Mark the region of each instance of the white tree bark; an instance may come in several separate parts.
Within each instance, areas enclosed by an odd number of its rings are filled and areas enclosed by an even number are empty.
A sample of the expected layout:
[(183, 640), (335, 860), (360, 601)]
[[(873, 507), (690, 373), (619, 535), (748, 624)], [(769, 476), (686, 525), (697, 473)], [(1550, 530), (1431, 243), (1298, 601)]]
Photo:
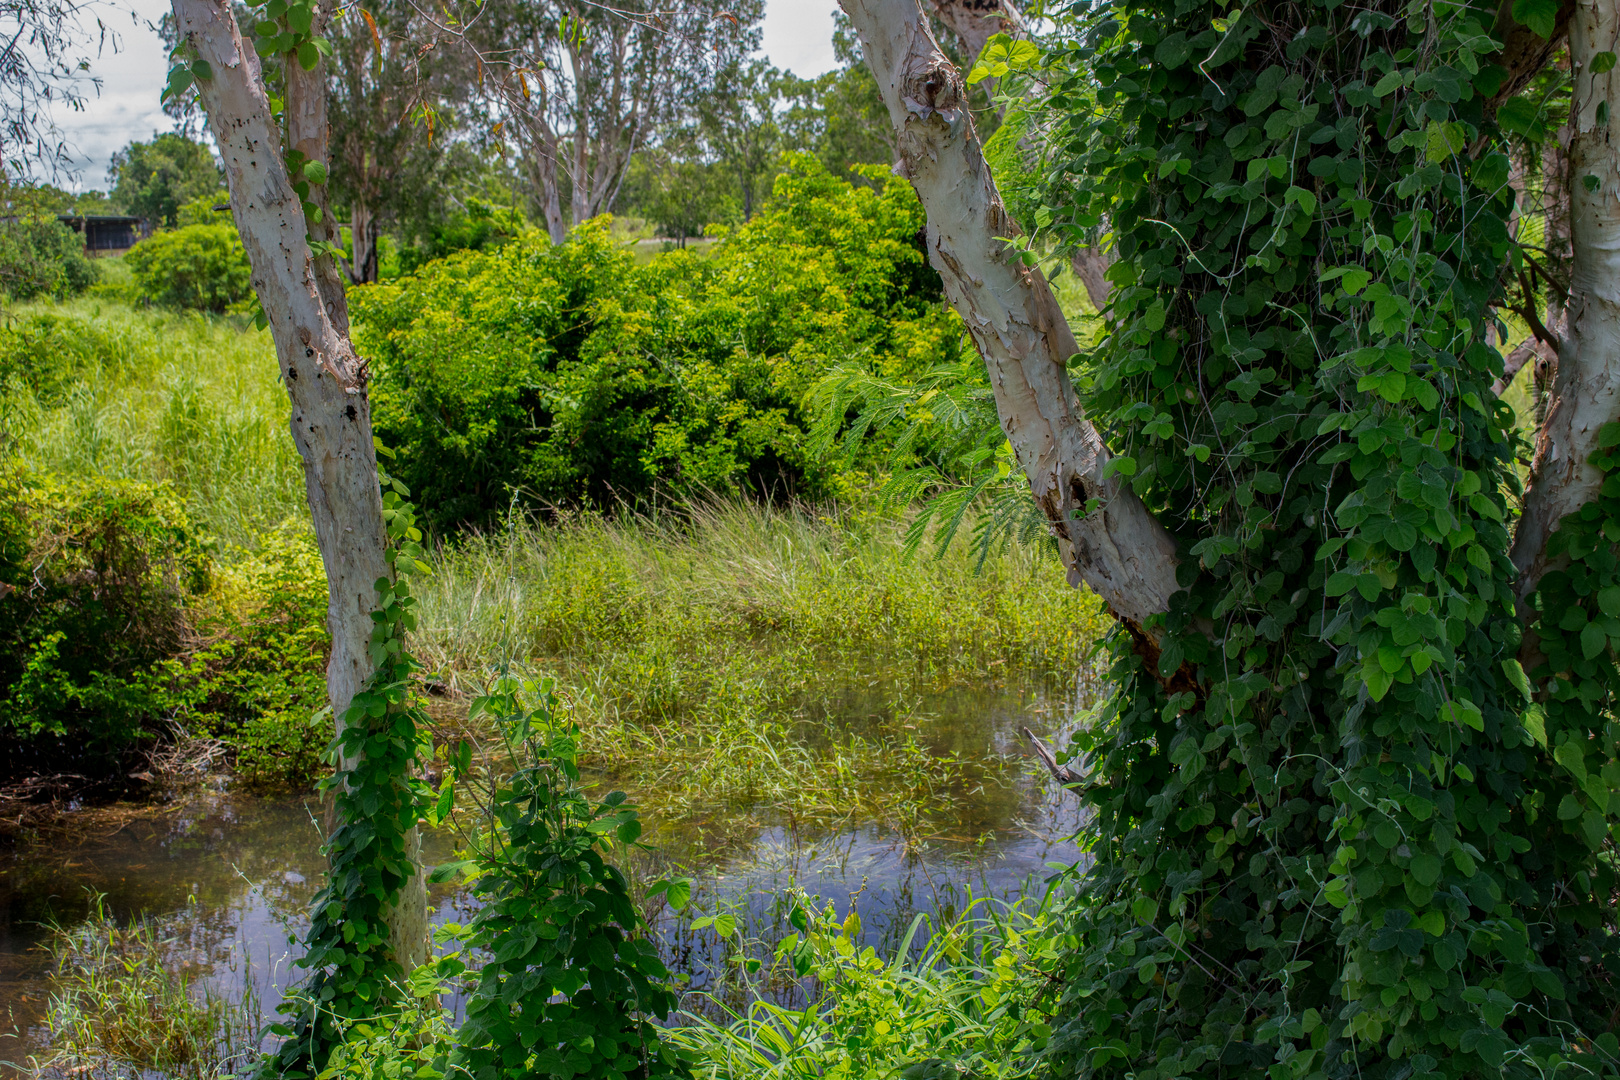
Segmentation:
[(936, 15), (956, 36), (963, 46), (963, 61), (970, 66), (979, 58), (989, 38), (998, 33), (1014, 34), (1023, 26), (1020, 14), (1009, 0), (931, 0), (931, 5)]
[[(980, 149), (959, 73), (939, 49), (915, 0), (840, 0), (859, 34), (899, 136), (897, 170), (913, 184), (927, 213), (930, 259), (986, 362), (1004, 429), (1059, 542), (1072, 584), (1084, 581), (1138, 634), (1148, 616), (1166, 611), (1176, 585), (1176, 541), (1124, 483), (1103, 476), (1111, 455), (1080, 409), (1065, 368), (1077, 345), (1042, 273), (1023, 266), (1016, 249), (1004, 241), (1018, 232), (1002, 203)], [(1100, 503), (1090, 514), (1083, 511), (1092, 498)]]
[[(1620, 48), (1620, 13), (1614, 0), (1578, 0), (1568, 29), (1574, 83), (1570, 123), (1570, 215), (1573, 258), (1571, 287), (1566, 312), (1568, 330), (1563, 338), (1546, 422), (1539, 433), (1523, 509), (1511, 556), (1520, 573), (1519, 595), (1526, 598), (1553, 563), (1545, 556), (1546, 541), (1564, 517), (1596, 497), (1603, 475), (1589, 463), (1601, 426), (1620, 418), (1620, 145), (1610, 139), (1620, 106), (1620, 67), (1595, 75), (1590, 65), (1595, 54)], [(1600, 124), (1600, 105), (1608, 114)]]
[[(228, 0), (172, 0), (179, 34), (211, 68), (211, 78), (198, 81), (199, 92), (225, 168), (233, 214), (252, 267), (252, 283), (268, 318), (281, 372), (292, 403), (291, 430), (304, 465), (307, 496), (329, 586), (328, 624), (332, 639), (327, 686), (335, 717), (341, 717), (374, 668), (367, 652), (376, 600), (375, 581), (391, 574), (384, 554), (386, 537), (370, 421), (366, 367), (349, 342), (346, 299), (330, 259), (313, 260), (301, 201), (284, 164), (282, 134), (274, 121), (256, 55), (241, 35)], [(408, 970), (427, 957), (427, 913), (424, 881), (419, 871), (389, 919), (395, 958)], [(307, 96), (320, 88), (318, 79), (294, 78), (288, 91), (289, 134), (295, 146), (325, 147), (325, 108)]]

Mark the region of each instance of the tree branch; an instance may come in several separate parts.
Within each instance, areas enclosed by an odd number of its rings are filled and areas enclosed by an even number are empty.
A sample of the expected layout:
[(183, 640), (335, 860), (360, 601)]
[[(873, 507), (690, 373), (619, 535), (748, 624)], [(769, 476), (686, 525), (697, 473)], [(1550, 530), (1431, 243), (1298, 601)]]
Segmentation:
[(1079, 406), (1065, 368), (1078, 346), (1042, 273), (1024, 265), (1012, 239), (1019, 230), (1006, 212), (979, 146), (960, 74), (939, 49), (915, 0), (840, 0), (856, 27), (899, 136), (897, 172), (913, 184), (927, 213), (929, 257), (987, 365), (1002, 424), (1060, 547), (1072, 585), (1083, 580), (1154, 650), (1159, 632), (1144, 626), (1149, 617), (1166, 611), (1176, 591), (1177, 543), (1126, 484), (1109, 475), (1110, 454)]
[(1492, 385), (1492, 395), (1499, 397), (1503, 394), (1525, 365), (1534, 358), (1556, 363), (1557, 355), (1556, 350), (1534, 334), (1510, 351), (1504, 362), (1504, 374)]
[(1543, 38), (1513, 17), (1512, 11), (1514, 0), (1502, 0), (1491, 35), (1504, 43), (1504, 50), (1488, 59), (1507, 70), (1504, 79), (1497, 91), (1485, 104), (1487, 115), (1493, 115), (1502, 103), (1522, 90), (1547, 65), (1562, 46), (1576, 7), (1576, 0), (1560, 0), (1551, 38)]

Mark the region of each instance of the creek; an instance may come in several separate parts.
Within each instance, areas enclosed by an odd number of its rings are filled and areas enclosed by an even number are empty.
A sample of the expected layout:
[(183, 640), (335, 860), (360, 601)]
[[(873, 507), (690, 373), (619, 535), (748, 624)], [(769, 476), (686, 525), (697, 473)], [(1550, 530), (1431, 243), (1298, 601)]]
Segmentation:
[[(955, 790), (949, 821), (932, 815), (908, 826), (853, 817), (840, 823), (804, 825), (764, 807), (671, 821), (660, 816), (657, 793), (625, 785), (642, 810), (654, 850), (638, 856), (631, 873), (645, 880), (677, 872), (695, 878), (693, 910), (710, 913), (725, 906), (756, 939), (769, 943), (788, 933), (779, 891), (795, 886), (836, 905), (841, 914), (857, 904), (864, 941), (892, 955), (917, 912), (957, 913), (975, 897), (1009, 901), (1042, 894), (1048, 876), (1082, 857), (1070, 839), (1079, 820), (1076, 797), (1058, 789), (1029, 754), (1022, 727), (1050, 740), (1061, 736), (1093, 705), (1087, 680), (1067, 692), (991, 687), (923, 694), (912, 713), (917, 740), (932, 755), (991, 766), (998, 779)], [(22, 1063), (42, 1045), (51, 990), (51, 957), (44, 947), (51, 924), (69, 926), (94, 914), (97, 904), (117, 919), (150, 916), (160, 929), (172, 967), (225, 997), (253, 993), (259, 1008), (272, 1017), (283, 988), (296, 979), (296, 941), (322, 874), (319, 803), (311, 796), (254, 797), (220, 781), (164, 805), (133, 808), (100, 829), (89, 825), (71, 840), (46, 840), (16, 847), (0, 860), (0, 1062)], [(689, 974), (691, 990), (705, 989), (723, 963), (718, 940), (667, 910), (655, 920), (672, 970)], [(872, 689), (856, 688), (836, 698), (829, 719), (853, 732), (871, 723)], [(470, 911), (466, 896), (445, 885), (432, 893), (436, 922), (464, 921)], [(426, 837), (426, 859), (436, 862), (451, 858), (456, 840), (444, 834)], [(617, 785), (612, 777), (587, 777), (603, 793)]]

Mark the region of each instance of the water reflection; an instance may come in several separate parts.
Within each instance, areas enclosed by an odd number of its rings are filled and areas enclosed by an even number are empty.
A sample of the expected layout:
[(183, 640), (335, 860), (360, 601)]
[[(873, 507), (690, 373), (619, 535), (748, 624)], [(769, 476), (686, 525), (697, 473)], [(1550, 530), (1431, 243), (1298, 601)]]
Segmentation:
[[(788, 933), (779, 891), (793, 885), (836, 904), (841, 916), (857, 898), (865, 942), (892, 956), (917, 911), (958, 911), (971, 895), (1010, 898), (1041, 887), (1054, 866), (1072, 865), (1080, 854), (1067, 839), (1075, 827), (1076, 801), (1024, 763), (1005, 769), (1005, 758), (1024, 756), (1019, 726), (1055, 735), (1090, 701), (1031, 692), (989, 690), (924, 696), (906, 714), (929, 752), (984, 763), (978, 782), (959, 791), (949, 820), (925, 820), (904, 834), (887, 823), (851, 821), (838, 828), (806, 827), (767, 810), (678, 822), (659, 819), (656, 792), (630, 792), (648, 818), (657, 850), (637, 856), (631, 871), (645, 879), (677, 872), (696, 877), (695, 907), (707, 911), (730, 909), (758, 940), (773, 941)], [(96, 894), (119, 919), (147, 914), (159, 920), (175, 965), (226, 995), (250, 986), (269, 1015), (294, 972), (292, 949), (323, 871), (318, 806), (304, 798), (263, 799), (229, 791), (206, 791), (170, 808), (142, 810), (72, 843), (38, 844), (12, 852), (0, 866), (0, 1023), (7, 1027), (0, 1061), (22, 1062), (39, 1044), (50, 990), (47, 953), (40, 947), (50, 924), (70, 925), (90, 915)], [(656, 919), (673, 970), (689, 972), (693, 989), (703, 989), (725, 964), (725, 948), (711, 932), (693, 933), (666, 911)], [(880, 695), (859, 686), (830, 704), (828, 716), (850, 730), (893, 722)], [(466, 920), (466, 899), (442, 890), (434, 896), (438, 922)], [(452, 838), (438, 835), (425, 841), (430, 861), (450, 857)]]

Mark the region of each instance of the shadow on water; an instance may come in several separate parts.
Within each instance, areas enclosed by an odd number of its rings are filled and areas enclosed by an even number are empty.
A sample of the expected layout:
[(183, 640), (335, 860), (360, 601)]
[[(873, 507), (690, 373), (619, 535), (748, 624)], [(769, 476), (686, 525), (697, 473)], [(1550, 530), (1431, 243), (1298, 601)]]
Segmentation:
[[(633, 857), (631, 872), (644, 880), (674, 873), (695, 878), (693, 911), (730, 911), (756, 941), (773, 942), (788, 934), (782, 891), (795, 887), (835, 905), (841, 916), (858, 904), (864, 942), (892, 955), (917, 912), (936, 911), (948, 916), (979, 896), (1010, 900), (1041, 893), (1053, 871), (1081, 858), (1070, 838), (1078, 821), (1076, 799), (1060, 790), (1029, 759), (1019, 728), (1059, 736), (1092, 704), (1087, 693), (1057, 696), (1035, 691), (980, 689), (919, 696), (904, 718), (929, 755), (983, 765), (953, 795), (949, 816), (922, 818), (901, 829), (891, 822), (798, 823), (766, 808), (680, 820), (660, 819), (656, 791), (630, 791), (646, 817), (654, 850)], [(222, 995), (239, 996), (250, 985), (268, 1016), (295, 975), (293, 946), (321, 877), (319, 806), (313, 798), (261, 798), (227, 789), (202, 792), (168, 808), (145, 809), (88, 838), (20, 846), (0, 863), (0, 1059), (20, 1063), (41, 1046), (51, 990), (50, 957), (42, 947), (51, 924), (70, 926), (91, 915), (98, 893), (107, 911), (121, 920), (147, 914), (158, 922), (176, 966)], [(692, 990), (709, 987), (726, 963), (727, 947), (710, 931), (692, 932), (689, 919), (667, 911), (655, 916), (672, 970), (688, 973)], [(827, 704), (825, 720), (852, 731), (894, 720), (879, 691), (856, 685)], [(442, 890), (434, 895), (437, 922), (466, 919), (466, 898)], [(453, 839), (439, 835), (426, 840), (426, 858), (439, 862), (452, 854)]]

